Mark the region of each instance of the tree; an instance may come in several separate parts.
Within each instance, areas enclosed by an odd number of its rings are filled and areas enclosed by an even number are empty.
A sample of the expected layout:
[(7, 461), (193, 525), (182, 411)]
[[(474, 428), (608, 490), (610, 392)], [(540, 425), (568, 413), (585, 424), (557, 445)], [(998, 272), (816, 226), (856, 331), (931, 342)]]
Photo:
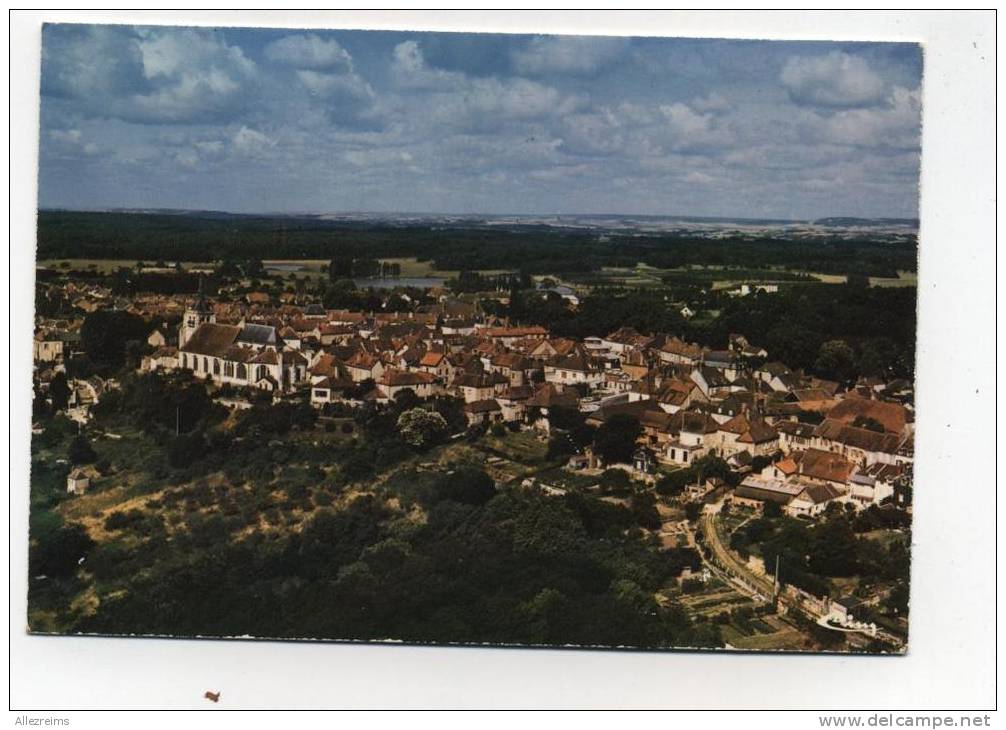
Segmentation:
[(76, 571), (77, 567), (95, 545), (85, 529), (80, 524), (70, 524), (59, 528), (54, 534), (43, 536), (29, 550), (29, 568), (31, 576), (44, 575), (51, 577), (68, 577)]
[(344, 279), (352, 279), (353, 275), (353, 261), (352, 257), (344, 255), (340, 255), (330, 260), (328, 267), (328, 274), (330, 281), (334, 282)]
[(850, 378), (854, 371), (854, 351), (848, 343), (840, 339), (825, 341), (819, 349), (817, 358), (815, 362), (815, 369), (822, 375), (840, 381), (844, 381)]
[(776, 502), (767, 501), (763, 503), (763, 515), (767, 518), (778, 518), (782, 516), (782, 507)]
[(447, 499), (464, 504), (481, 505), (489, 501), (496, 493), (495, 485), (491, 477), (481, 469), (474, 467), (460, 467), (451, 473), (441, 476), (434, 486), (437, 501)]
[(633, 494), (630, 498), (630, 509), (637, 522), (642, 527), (651, 530), (659, 530), (661, 526), (661, 521), (660, 516), (656, 508), (656, 499), (653, 493), (647, 492)]
[(97, 459), (97, 455), (84, 435), (78, 435), (71, 441), (68, 452), (68, 459), (72, 465), (77, 465), (93, 463)]
[(594, 436), (594, 451), (606, 464), (623, 463), (631, 462), (632, 456), (636, 448), (636, 442), (642, 431), (639, 421), (636, 417), (626, 414), (615, 414), (599, 427)]
[(190, 434), (182, 433), (173, 439), (168, 450), (168, 461), (174, 468), (185, 468), (196, 462), (205, 455), (206, 447), (206, 441), (200, 432), (194, 432)]
[(393, 398), (394, 408), (397, 412), (401, 413), (421, 407), (422, 401), (412, 388), (404, 388), (395, 393)]
[(59, 371), (50, 382), (49, 393), (52, 401), (53, 409), (58, 412), (66, 409), (68, 405), (71, 392), (67, 380), (65, 373)]
[(419, 408), (414, 408), (402, 413), (399, 417), (397, 423), (400, 434), (405, 442), (416, 448), (424, 448), (436, 442), (447, 433), (447, 424), (443, 417), (438, 413)]
[(81, 328), (81, 341), (83, 349), (91, 361), (101, 368), (114, 371), (123, 366), (125, 362), (127, 343), (131, 341), (141, 341), (145, 339), (149, 330), (147, 323), (141, 318), (128, 312), (112, 310), (99, 310), (86, 315)]

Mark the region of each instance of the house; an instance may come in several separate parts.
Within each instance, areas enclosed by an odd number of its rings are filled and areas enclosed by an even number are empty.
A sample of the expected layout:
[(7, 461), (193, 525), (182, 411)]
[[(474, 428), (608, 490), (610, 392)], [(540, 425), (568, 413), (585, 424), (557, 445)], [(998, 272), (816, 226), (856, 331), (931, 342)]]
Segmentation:
[(86, 472), (80, 468), (75, 468), (67, 475), (67, 493), (78, 495), (84, 494), (88, 489), (90, 485), (90, 479)]
[(424, 372), (412, 372), (393, 369), (389, 369), (384, 371), (376, 382), (377, 388), (387, 400), (393, 400), (397, 394), (405, 390), (411, 390), (420, 398), (428, 398), (434, 394), (435, 376)]
[(729, 350), (712, 350), (704, 353), (702, 360), (702, 364), (708, 367), (723, 371), (729, 380), (733, 380), (736, 376), (734, 365), (734, 353)]
[(780, 362), (776, 361), (772, 361), (764, 364), (754, 372), (755, 377), (760, 379), (767, 384), (771, 384), (773, 380), (781, 376), (792, 374), (787, 366)]
[(550, 419), (555, 416), (555, 411), (563, 409), (578, 410), (579, 398), (572, 390), (559, 391), (552, 383), (544, 383), (538, 387), (531, 398), (526, 401), (525, 406), (529, 418), (534, 426), (548, 433), (551, 429)]
[(503, 376), (498, 373), (464, 373), (455, 377), (451, 386), (456, 389), (460, 397), (467, 403), (493, 398), (502, 393), (509, 387), (509, 381)]
[(647, 348), (654, 344), (656, 338), (641, 334), (632, 327), (622, 327), (602, 339), (602, 344), (611, 353), (618, 355), (634, 350), (639, 351)]
[(725, 396), (729, 394), (731, 390), (731, 384), (729, 380), (722, 369), (718, 369), (706, 366), (701, 366), (696, 368), (691, 372), (690, 377), (697, 385), (702, 393), (708, 400), (719, 396)]
[(526, 404), (534, 394), (534, 388), (528, 384), (521, 386), (512, 386), (508, 388), (501, 394), (496, 397), (496, 400), (499, 404), (502, 410), (503, 420), (507, 422), (518, 422), (524, 420), (526, 412)]
[(690, 484), (686, 485), (684, 491), (685, 495), (691, 499), (700, 499), (709, 496), (713, 498), (724, 493), (728, 489), (728, 484), (722, 479), (718, 477), (709, 477), (700, 483), (697, 479), (695, 484)]
[(785, 480), (796, 476), (799, 472), (799, 467), (796, 461), (790, 458), (786, 458), (768, 465), (761, 471), (761, 476), (781, 480)]
[(776, 422), (774, 426), (779, 435), (779, 449), (785, 454), (795, 449), (800, 450), (812, 447), (815, 425), (786, 420)]
[(665, 363), (680, 364), (693, 366), (700, 362), (704, 352), (702, 348), (696, 345), (686, 343), (678, 338), (674, 337), (665, 340), (663, 344), (659, 349), (657, 353), (659, 360)]
[(743, 412), (725, 422), (718, 425), (716, 446), (725, 458), (739, 451), (747, 451), (753, 456), (767, 456), (778, 450), (778, 432), (759, 417), (749, 417)]
[(360, 382), (370, 379), (376, 380), (380, 378), (385, 371), (385, 367), (380, 357), (373, 353), (361, 350), (356, 353), (344, 363), (351, 379), (355, 382)]
[(462, 407), (469, 426), (495, 423), (504, 421), (502, 409), (497, 400), (491, 398), (467, 403)]
[(827, 418), (847, 425), (856, 426), (868, 419), (876, 422), (888, 433), (906, 435), (912, 431), (912, 421), (910, 412), (902, 405), (898, 403), (858, 398), (848, 398), (840, 401), (827, 412)]
[(445, 383), (449, 381), (453, 373), (454, 369), (446, 354), (442, 352), (428, 351), (420, 359), (417, 366), (421, 371), (426, 372), (438, 378)]
[(548, 333), (543, 327), (537, 326), (530, 326), (526, 327), (490, 327), (483, 330), (483, 333), (493, 342), (508, 347), (510, 347), (515, 341), (526, 338), (537, 339), (544, 339)]
[(520, 386), (529, 381), (529, 372), (534, 369), (533, 363), (527, 358), (519, 353), (510, 352), (495, 355), (490, 358), (489, 367), (490, 372), (497, 373), (505, 377), (511, 386)]
[(160, 348), (167, 345), (167, 341), (164, 335), (158, 329), (154, 329), (147, 338), (147, 344), (155, 348)]
[(595, 368), (587, 358), (581, 355), (569, 355), (545, 366), (544, 370), (546, 382), (557, 384), (564, 386), (582, 384), (592, 387), (603, 382), (604, 376), (600, 370)]
[(737, 438), (734, 445), (737, 450), (747, 451), (754, 456), (768, 456), (778, 451), (778, 434), (776, 430), (760, 418), (749, 420), (748, 427)]
[(787, 393), (799, 388), (801, 385), (801, 381), (799, 377), (792, 373), (787, 372), (772, 377), (768, 382), (773, 391), (783, 393)]
[(656, 468), (656, 459), (653, 450), (645, 446), (637, 449), (634, 453), (632, 459), (633, 470), (643, 474), (652, 474)]
[(771, 502), (782, 506), (788, 505), (790, 501), (804, 490), (805, 486), (787, 481), (773, 479), (752, 475), (745, 478), (734, 491), (732, 501), (739, 504), (755, 507), (761, 506), (767, 502)]
[(333, 377), (324, 377), (312, 383), (310, 401), (311, 405), (317, 407), (321, 407), (326, 404), (341, 401), (344, 399), (346, 391), (357, 385), (348, 379), (340, 379)]
[(829, 619), (843, 625), (850, 624), (855, 620), (852, 612), (860, 605), (860, 601), (850, 596), (831, 601), (828, 616)]
[(790, 401), (799, 403), (802, 411), (813, 411), (824, 413), (832, 409), (839, 401), (835, 399), (822, 388), (817, 388), (813, 387), (807, 388), (799, 387), (790, 391), (787, 397)]
[(801, 452), (792, 452), (789, 459), (797, 465), (797, 473), (802, 479), (822, 483), (829, 483), (842, 486), (846, 485), (855, 468), (854, 464), (839, 454), (812, 448)]
[(751, 358), (763, 358), (768, 356), (766, 349), (751, 345), (745, 336), (741, 334), (732, 333), (728, 335), (728, 349), (733, 352), (742, 357)]
[(680, 380), (675, 378), (664, 382), (660, 387), (654, 398), (661, 408), (669, 413), (673, 413), (690, 408), (694, 402), (707, 400), (706, 396), (701, 391), (697, 383), (691, 380)]
[(710, 400), (702, 394), (701, 390), (697, 390), (692, 393), (691, 404), (691, 409), (707, 414), (718, 423), (723, 424), (740, 414), (746, 412), (751, 404), (742, 400), (739, 394), (731, 394), (724, 398), (715, 400)]
[(677, 429), (677, 438), (667, 443), (664, 455), (666, 460), (672, 463), (687, 466), (708, 453), (715, 444), (715, 436), (717, 432), (717, 424), (708, 415), (692, 412), (682, 412), (675, 415), (680, 424)]
[(154, 371), (159, 370), (168, 371), (176, 369), (179, 360), (177, 348), (168, 346), (162, 346), (148, 356), (144, 357), (141, 366), (141, 370)]
[(893, 498), (907, 471), (907, 466), (900, 464), (895, 465), (879, 463), (875, 463), (869, 466), (856, 469), (849, 478), (849, 499), (860, 508), (873, 504), (880, 504)]
[(890, 432), (882, 433), (868, 429), (845, 425), (840, 421), (828, 418), (815, 428), (813, 442), (816, 448), (840, 454), (851, 461), (865, 465), (877, 463), (893, 464), (910, 462), (912, 458), (902, 453), (904, 444), (909, 441), (910, 437), (903, 437)]
[[(351, 325), (324, 323), (317, 328), (319, 341), (324, 347), (333, 344), (347, 344), (356, 334), (356, 329)], [(297, 338), (300, 336), (290, 328), (289, 328)]]
[(64, 342), (64, 338), (60, 333), (54, 332), (47, 333), (39, 331), (35, 334), (33, 340), (33, 360), (36, 362), (53, 363), (62, 361), (68, 353), (68, 348)]
[(554, 338), (528, 341), (531, 345), (527, 353), (530, 357), (541, 360), (570, 355), (576, 351), (580, 351), (581, 355), (586, 353), (580, 344), (574, 340), (562, 338)]
[(833, 484), (806, 484), (800, 492), (784, 507), (784, 511), (792, 517), (813, 517), (823, 513), (829, 504), (844, 497), (846, 492)]

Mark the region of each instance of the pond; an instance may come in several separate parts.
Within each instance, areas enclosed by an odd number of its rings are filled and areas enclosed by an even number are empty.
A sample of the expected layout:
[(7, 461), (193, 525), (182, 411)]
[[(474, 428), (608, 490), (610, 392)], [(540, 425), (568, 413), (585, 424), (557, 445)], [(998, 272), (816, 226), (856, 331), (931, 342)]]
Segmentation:
[(424, 289), (443, 286), (445, 279), (441, 277), (404, 277), (390, 278), (369, 277), (365, 278), (355, 278), (353, 281), (358, 288), (364, 288), (387, 289), (399, 287), (411, 287)]

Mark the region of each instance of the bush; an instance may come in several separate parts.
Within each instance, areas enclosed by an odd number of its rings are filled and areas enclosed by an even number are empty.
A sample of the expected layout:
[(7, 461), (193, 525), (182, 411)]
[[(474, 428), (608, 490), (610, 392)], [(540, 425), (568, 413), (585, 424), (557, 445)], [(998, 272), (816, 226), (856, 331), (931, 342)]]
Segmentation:
[(98, 458), (96, 453), (86, 438), (82, 435), (78, 435), (71, 441), (68, 452), (68, 460), (73, 465), (79, 465), (93, 463)]
[(683, 593), (688, 594), (698, 593), (702, 591), (704, 587), (704, 584), (701, 579), (696, 578), (693, 578), (682, 581), (682, 589)]
[(144, 513), (138, 509), (132, 509), (128, 511), (117, 511), (113, 512), (107, 516), (104, 522), (105, 529), (114, 531), (130, 527), (144, 520)]
[(31, 576), (44, 575), (51, 577), (66, 577), (74, 574), (81, 560), (86, 557), (95, 546), (84, 527), (78, 524), (70, 524), (57, 529), (54, 533), (40, 536), (29, 551), (29, 568)]
[(600, 483), (601, 487), (613, 493), (625, 493), (631, 489), (632, 481), (628, 473), (622, 469), (608, 469), (601, 474)]

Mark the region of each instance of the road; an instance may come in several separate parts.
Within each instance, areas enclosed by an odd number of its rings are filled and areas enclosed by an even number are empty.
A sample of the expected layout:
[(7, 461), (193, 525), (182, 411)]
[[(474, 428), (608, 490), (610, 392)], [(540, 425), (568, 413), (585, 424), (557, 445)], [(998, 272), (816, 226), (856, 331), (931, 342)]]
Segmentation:
[[(730, 584), (755, 597), (770, 600), (774, 592), (773, 580), (751, 571), (721, 540), (716, 527), (716, 519), (720, 503), (707, 505), (707, 510), (700, 515), (700, 524), (705, 537), (704, 544), (712, 554), (714, 560), (709, 560), (704, 551), (700, 550), (703, 561), (723, 580), (723, 572), (727, 574)], [(822, 621), (822, 615), (809, 611), (807, 607), (787, 598), (781, 593), (778, 600), (793, 612), (806, 614), (814, 621)], [(904, 645), (903, 639), (879, 628), (876, 633), (876, 638), (901, 649)]]
[(770, 599), (774, 592), (772, 581), (753, 572), (721, 541), (715, 525), (716, 517), (716, 511), (704, 511), (700, 516), (700, 522), (705, 540), (705, 545), (709, 548), (716, 563), (725, 571), (738, 582), (746, 587), (748, 593), (759, 594), (766, 599)]

